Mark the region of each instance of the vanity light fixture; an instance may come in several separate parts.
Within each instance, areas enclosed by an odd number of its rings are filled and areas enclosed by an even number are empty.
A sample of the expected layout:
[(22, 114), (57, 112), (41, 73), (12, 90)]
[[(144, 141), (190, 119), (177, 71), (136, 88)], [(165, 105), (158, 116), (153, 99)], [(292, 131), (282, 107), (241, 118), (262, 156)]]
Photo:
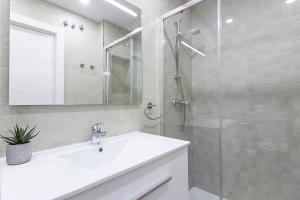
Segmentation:
[(297, 0), (286, 0), (285, 4), (286, 3), (287, 4), (291, 4), (295, 2)]
[(90, 4), (90, 0), (80, 0), (80, 1), (83, 5), (87, 5)]
[(123, 5), (118, 2), (114, 0), (104, 0), (107, 2), (118, 8), (127, 13), (135, 17), (139, 16), (138, 15), (137, 13)]

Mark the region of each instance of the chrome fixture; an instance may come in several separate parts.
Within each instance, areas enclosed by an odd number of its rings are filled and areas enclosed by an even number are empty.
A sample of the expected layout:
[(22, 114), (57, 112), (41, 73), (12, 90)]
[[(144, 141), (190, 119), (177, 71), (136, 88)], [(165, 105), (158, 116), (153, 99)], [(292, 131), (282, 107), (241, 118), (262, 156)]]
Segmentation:
[(63, 23), (64, 27), (68, 27), (69, 26), (69, 22), (67, 20), (63, 21)]
[(203, 56), (207, 56), (204, 53), (188, 44), (188, 43), (184, 41), (185, 37), (185, 35), (196, 35), (200, 34), (200, 29), (196, 28), (193, 29), (187, 33), (183, 34), (181, 31), (181, 24), (182, 20), (181, 18), (175, 23), (176, 29), (176, 33), (175, 54), (175, 67), (176, 73), (174, 78), (178, 87), (180, 95), (178, 98), (180, 99), (174, 99), (172, 102), (173, 105), (178, 107), (179, 110), (180, 108), (180, 113), (182, 113), (181, 122), (181, 127), (183, 128), (185, 127), (186, 117), (186, 108), (187, 106), (189, 110), (191, 110), (190, 103), (186, 100), (185, 96), (185, 92), (183, 91), (182, 80), (182, 66), (180, 60), (180, 51), (182, 46), (186, 47), (195, 52)]
[(149, 102), (146, 107), (148, 110), (151, 110), (152, 108), (158, 106), (154, 104), (153, 104), (150, 102)]
[(77, 28), (76, 27), (75, 23), (72, 23), (71, 28), (73, 29)]
[(90, 69), (93, 70), (97, 67), (93, 65), (90, 65)]
[(174, 106), (178, 106), (183, 109), (183, 118), (181, 123), (181, 127), (183, 128), (185, 127), (186, 117), (186, 107), (188, 107), (189, 111), (191, 111), (191, 107), (189, 102), (188, 101), (184, 99), (180, 100), (174, 99), (172, 102), (172, 103)]
[(193, 35), (197, 35), (200, 34), (201, 30), (200, 32), (200, 29), (196, 28), (193, 29), (189, 32)]
[(177, 100), (175, 99), (172, 101), (173, 105), (177, 105), (190, 106), (189, 102), (183, 99), (184, 100)]
[(180, 44), (182, 40), (182, 35), (180, 30), (181, 28), (181, 18), (175, 23), (177, 30), (176, 38), (175, 49), (175, 56), (176, 68), (176, 72), (175, 79), (178, 79), (178, 81), (181, 77), (179, 61), (180, 53), (179, 55), (180, 48)]
[(150, 120), (157, 120), (164, 116), (165, 115), (161, 115), (157, 117), (153, 117), (149, 116), (150, 111), (154, 108), (152, 107), (156, 107), (158, 105), (152, 104), (150, 101), (146, 106), (146, 108), (144, 110), (144, 115)]
[(176, 47), (175, 45), (176, 49), (175, 55), (176, 57), (176, 63), (180, 62), (178, 61), (179, 57), (179, 53), (180, 45), (182, 45), (199, 54), (205, 57), (206, 56), (205, 53), (204, 53), (191, 45), (184, 41), (183, 37), (190, 34), (195, 36), (196, 35), (200, 34), (200, 29), (196, 28), (193, 29), (189, 32), (185, 34), (182, 34), (180, 28), (181, 30), (181, 17), (175, 24), (177, 28)]
[[(102, 123), (97, 123), (93, 125), (91, 131), (91, 142), (92, 144), (96, 144), (100, 145), (102, 139), (106, 134), (107, 132), (102, 131), (103, 125)], [(100, 152), (100, 148), (102, 152), (102, 148), (100, 146), (99, 150)]]
[[(76, 23), (71, 23), (67, 20), (64, 20), (63, 23), (64, 28), (70, 27), (73, 31), (77, 26)], [(79, 26), (78, 24), (78, 28), (82, 33), (84, 30), (84, 26), (85, 25), (81, 24)]]
[(82, 33), (84, 30), (84, 25), (82, 24), (78, 26), (80, 27), (79, 28)]

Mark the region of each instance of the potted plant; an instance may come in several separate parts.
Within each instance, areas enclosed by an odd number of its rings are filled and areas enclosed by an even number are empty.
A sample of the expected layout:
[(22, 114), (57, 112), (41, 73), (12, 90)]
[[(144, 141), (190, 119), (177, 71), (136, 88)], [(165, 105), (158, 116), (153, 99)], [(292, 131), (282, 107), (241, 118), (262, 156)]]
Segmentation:
[(11, 132), (11, 137), (7, 137), (0, 135), (0, 137), (7, 143), (6, 150), (6, 160), (8, 165), (17, 165), (25, 163), (31, 160), (32, 156), (31, 144), (31, 140), (39, 134), (39, 132), (35, 134), (36, 130), (36, 127), (29, 129), (28, 126), (24, 129), (25, 128), (19, 127), (16, 123), (13, 130), (9, 130), (10, 134)]

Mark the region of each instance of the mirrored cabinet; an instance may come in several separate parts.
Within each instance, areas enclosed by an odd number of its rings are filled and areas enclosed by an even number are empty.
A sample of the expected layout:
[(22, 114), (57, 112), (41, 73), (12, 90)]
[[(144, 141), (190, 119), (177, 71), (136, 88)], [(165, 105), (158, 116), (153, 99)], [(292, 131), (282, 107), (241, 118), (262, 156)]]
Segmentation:
[(142, 48), (141, 10), (124, 0), (105, 0), (101, 1), (97, 0), (74, 1), (70, 0), (11, 0), (10, 39), (9, 105), (83, 105), (106, 104), (140, 104), (142, 97), (142, 75), (143, 71)]

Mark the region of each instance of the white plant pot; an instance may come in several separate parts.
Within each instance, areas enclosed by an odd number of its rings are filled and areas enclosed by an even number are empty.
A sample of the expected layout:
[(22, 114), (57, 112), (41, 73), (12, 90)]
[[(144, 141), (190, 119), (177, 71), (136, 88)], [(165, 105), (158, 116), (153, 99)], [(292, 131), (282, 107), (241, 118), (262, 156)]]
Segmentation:
[(31, 143), (25, 143), (27, 144), (11, 145), (7, 145), (6, 148), (6, 160), (8, 165), (17, 165), (25, 163), (31, 160), (32, 156), (32, 154)]

